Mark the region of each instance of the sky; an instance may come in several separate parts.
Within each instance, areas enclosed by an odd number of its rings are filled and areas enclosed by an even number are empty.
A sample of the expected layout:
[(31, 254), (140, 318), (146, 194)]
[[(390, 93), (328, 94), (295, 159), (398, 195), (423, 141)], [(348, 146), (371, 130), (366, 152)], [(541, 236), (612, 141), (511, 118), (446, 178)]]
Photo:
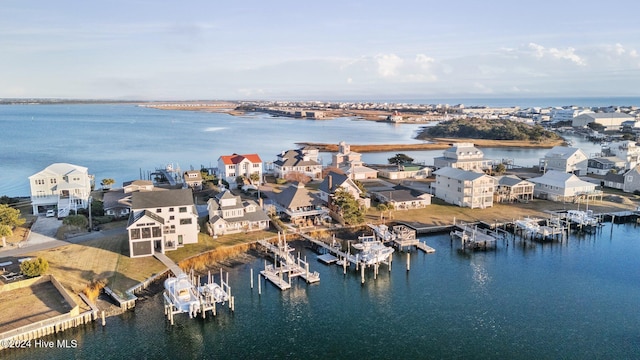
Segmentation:
[(505, 97), (585, 97), (640, 96), (640, 1), (555, 0), (435, 1), (279, 1), (149, 0), (75, 1), (3, 0), (0, 9), (0, 98), (59, 98), (137, 100), (242, 100), (310, 100)]

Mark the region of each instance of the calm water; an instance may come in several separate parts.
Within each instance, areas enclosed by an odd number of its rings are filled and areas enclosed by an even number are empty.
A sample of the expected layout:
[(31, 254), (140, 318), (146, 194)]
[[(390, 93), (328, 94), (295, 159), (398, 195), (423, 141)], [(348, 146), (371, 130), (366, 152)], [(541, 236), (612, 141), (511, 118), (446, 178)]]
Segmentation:
[[(239, 118), (224, 114), (181, 111), (166, 111), (126, 105), (8, 105), (0, 107), (0, 195), (17, 196), (29, 195), (28, 177), (56, 162), (66, 162), (87, 167), (98, 183), (104, 178), (114, 178), (117, 184), (147, 176), (147, 172), (171, 163), (184, 170), (216, 166), (219, 156), (234, 153), (258, 153), (264, 162), (273, 161), (281, 151), (297, 147), (295, 142), (314, 142), (337, 143), (343, 140), (355, 144), (414, 143), (421, 141), (413, 139), (423, 125), (407, 124), (398, 125), (348, 119), (347, 118), (322, 121), (276, 118), (261, 114)], [(524, 166), (536, 165), (547, 149), (515, 149), (485, 149), (486, 158), (493, 159), (510, 158), (516, 164)], [(410, 151), (404, 153), (429, 166), (433, 164), (433, 158), (442, 155), (442, 150), (434, 151)], [(363, 161), (370, 163), (386, 163), (394, 152), (363, 153)], [(581, 139), (574, 139), (575, 143), (589, 153), (599, 151), (598, 147)], [(331, 163), (331, 154), (322, 154), (324, 164)]]
[[(406, 253), (396, 253), (391, 273), (383, 265), (377, 280), (368, 272), (365, 285), (360, 284), (359, 272), (351, 271), (344, 277), (342, 268), (311, 261), (311, 269), (321, 272), (321, 281), (313, 286), (296, 280), (292, 289), (282, 292), (269, 283), (262, 283), (262, 295), (258, 296), (257, 283), (250, 289), (250, 268), (260, 269), (264, 260), (230, 269), (230, 279), (236, 298), (236, 312), (220, 311), (216, 318), (190, 319), (185, 315), (177, 316), (173, 327), (164, 319), (161, 296), (156, 296), (138, 304), (134, 311), (108, 319), (104, 328), (98, 323), (45, 338), (46, 340), (77, 339), (80, 346), (74, 350), (64, 349), (3, 352), (3, 358), (18, 359), (46, 358), (65, 359), (72, 357), (83, 359), (122, 358), (150, 359), (227, 358), (359, 359), (422, 358), (543, 359), (631, 359), (640, 357), (640, 275), (638, 264), (640, 253), (639, 229), (631, 225), (606, 225), (598, 236), (571, 237), (568, 242), (541, 244), (517, 240), (499, 244), (496, 252), (459, 253), (446, 234), (423, 238), (437, 250), (435, 254), (411, 253), (411, 271), (406, 272)], [(310, 260), (316, 255), (308, 253)]]
[[(524, 244), (518, 241), (501, 244), (495, 252), (462, 254), (452, 247), (448, 235), (428, 237), (426, 241), (438, 251), (434, 254), (411, 253), (411, 271), (405, 271), (406, 254), (397, 254), (390, 274), (383, 266), (377, 281), (369, 273), (364, 287), (354, 271), (343, 277), (341, 268), (311, 261), (311, 269), (321, 273), (321, 282), (309, 286), (296, 280), (292, 289), (283, 293), (268, 283), (263, 285), (263, 296), (249, 286), (249, 268), (260, 269), (263, 260), (229, 269), (236, 300), (235, 315), (222, 310), (216, 318), (190, 320), (186, 316), (178, 317), (173, 328), (164, 320), (161, 297), (156, 296), (138, 304), (135, 310), (107, 320), (106, 328), (97, 323), (49, 337), (44, 340), (78, 340), (77, 349), (34, 349), (27, 351), (2, 351), (2, 359), (203, 358), (516, 358), (528, 359), (640, 358), (640, 230), (630, 225), (607, 225), (598, 236), (572, 238), (566, 244)], [(278, 119), (260, 115), (240, 118), (219, 114), (162, 111), (126, 105), (61, 105), (53, 106), (0, 106), (0, 195), (28, 195), (27, 177), (54, 162), (68, 162), (88, 167), (98, 180), (109, 176), (120, 182), (139, 178), (140, 172), (173, 163), (185, 168), (214, 165), (221, 154), (256, 152), (266, 161), (299, 141), (367, 143), (391, 143), (410, 142), (420, 126), (362, 122), (343, 119), (324, 121)], [(512, 158), (517, 164), (534, 165), (547, 150), (484, 149), (489, 159)], [(430, 164), (442, 151), (407, 153), (417, 160)], [(385, 162), (391, 153), (364, 154), (366, 162)], [(577, 142), (590, 154), (598, 146)]]

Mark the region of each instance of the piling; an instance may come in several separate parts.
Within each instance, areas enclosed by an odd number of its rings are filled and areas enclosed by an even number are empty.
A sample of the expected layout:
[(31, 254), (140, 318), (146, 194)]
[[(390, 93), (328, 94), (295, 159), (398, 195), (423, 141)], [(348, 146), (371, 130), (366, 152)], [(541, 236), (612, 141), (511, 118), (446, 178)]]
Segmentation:
[(410, 271), (410, 254), (411, 253), (407, 252), (407, 271)]
[(258, 274), (258, 292), (260, 296), (261, 294), (261, 283), (260, 276), (262, 275)]
[(101, 313), (102, 324), (103, 328), (106, 324), (105, 314), (104, 309)]
[(251, 268), (250, 271), (250, 286), (252, 290), (254, 286), (254, 282), (253, 278), (254, 280), (253, 268)]
[(361, 271), (361, 283), (364, 284), (365, 282), (365, 270), (364, 266), (362, 266), (360, 267)]

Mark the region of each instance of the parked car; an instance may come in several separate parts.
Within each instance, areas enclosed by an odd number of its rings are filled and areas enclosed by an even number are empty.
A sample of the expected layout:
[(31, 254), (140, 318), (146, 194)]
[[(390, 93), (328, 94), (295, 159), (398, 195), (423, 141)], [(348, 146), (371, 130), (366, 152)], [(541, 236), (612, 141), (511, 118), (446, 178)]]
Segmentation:
[(56, 215), (55, 210), (51, 209), (48, 209), (46, 213), (46, 217), (55, 217)]

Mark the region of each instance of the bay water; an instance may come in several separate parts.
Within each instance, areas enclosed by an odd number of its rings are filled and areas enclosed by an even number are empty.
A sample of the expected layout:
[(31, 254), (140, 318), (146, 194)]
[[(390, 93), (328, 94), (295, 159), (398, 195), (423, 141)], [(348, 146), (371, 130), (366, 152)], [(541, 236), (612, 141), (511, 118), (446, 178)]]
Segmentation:
[[(311, 285), (294, 280), (292, 289), (282, 292), (268, 283), (262, 283), (262, 295), (250, 287), (250, 268), (256, 272), (264, 266), (261, 258), (227, 269), (236, 299), (236, 313), (219, 309), (219, 315), (202, 320), (177, 315), (174, 327), (165, 320), (160, 293), (138, 303), (135, 310), (108, 319), (105, 328), (99, 322), (43, 338), (47, 341), (77, 340), (77, 348), (40, 348), (4, 350), (0, 357), (11, 359), (123, 359), (312, 358), (408, 358), (460, 358), (569, 359), (602, 358), (632, 359), (640, 356), (640, 229), (633, 225), (606, 224), (598, 235), (571, 236), (567, 242), (543, 244), (513, 240), (499, 243), (496, 251), (461, 253), (446, 233), (422, 238), (436, 250), (436, 254), (410, 253), (411, 271), (405, 271), (406, 253), (395, 253), (391, 272), (382, 267), (377, 280), (369, 271), (364, 286), (355, 270), (343, 276), (341, 268), (311, 261), (311, 270), (320, 272), (321, 282)], [(295, 142), (409, 143), (422, 125), (398, 125), (342, 119), (320, 121), (277, 118), (259, 114), (243, 117), (207, 113), (159, 110), (126, 105), (12, 105), (0, 107), (0, 195), (29, 195), (28, 177), (55, 162), (67, 162), (87, 167), (97, 180), (110, 176), (119, 183), (139, 178), (141, 173), (172, 163), (184, 169), (215, 165), (219, 155), (257, 152), (265, 161), (274, 160), (278, 152), (295, 147)], [(509, 158), (522, 165), (536, 165), (547, 149), (482, 149), (489, 159)], [(443, 152), (406, 152), (417, 160), (429, 164)], [(368, 163), (384, 163), (394, 153), (366, 153), (362, 157)], [(598, 146), (577, 138), (573, 142), (588, 153), (598, 150)], [(316, 256), (298, 244), (298, 249), (312, 261)], [(329, 154), (323, 154), (325, 163), (329, 163)]]
[(376, 280), (369, 269), (364, 285), (360, 283), (360, 274), (352, 268), (344, 276), (342, 267), (314, 261), (316, 255), (299, 243), (294, 246), (310, 260), (310, 270), (320, 272), (321, 282), (310, 285), (294, 278), (292, 289), (283, 292), (262, 279), (260, 295), (257, 282), (250, 288), (250, 268), (255, 273), (264, 266), (261, 258), (229, 268), (229, 281), (236, 298), (235, 313), (219, 307), (217, 317), (189, 319), (186, 314), (176, 315), (174, 327), (164, 317), (161, 293), (139, 302), (135, 309), (119, 316), (108, 318), (105, 328), (99, 322), (43, 338), (48, 341), (77, 340), (78, 348), (30, 349), (4, 350), (2, 359), (124, 359), (283, 359), (467, 359), (632, 359), (640, 357), (640, 270), (640, 230), (637, 226), (607, 223), (598, 234), (578, 236), (572, 234), (564, 243), (536, 243), (516, 238), (498, 242), (496, 251), (478, 252), (460, 252), (458, 243), (445, 234), (421, 237), (437, 251), (431, 254), (410, 252), (410, 271), (405, 270), (407, 253), (396, 251), (390, 272), (383, 264)]

